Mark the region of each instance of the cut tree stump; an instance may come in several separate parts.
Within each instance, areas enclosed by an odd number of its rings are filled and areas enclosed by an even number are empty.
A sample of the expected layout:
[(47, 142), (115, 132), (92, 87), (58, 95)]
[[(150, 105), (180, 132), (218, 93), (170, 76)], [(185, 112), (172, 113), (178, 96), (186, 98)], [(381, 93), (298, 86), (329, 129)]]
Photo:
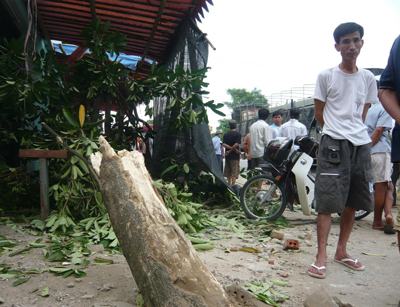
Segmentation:
[(120, 151), (117, 155), (104, 138), (100, 137), (101, 153), (92, 158), (92, 165), (100, 175), (101, 189), (111, 222), (133, 276), (145, 301), (145, 306), (161, 307), (166, 306), (213, 306), (244, 306), (244, 304), (232, 300), (208, 269), (202, 262), (184, 233), (169, 214), (161, 198), (153, 187), (151, 178), (144, 164), (143, 154), (136, 152)]

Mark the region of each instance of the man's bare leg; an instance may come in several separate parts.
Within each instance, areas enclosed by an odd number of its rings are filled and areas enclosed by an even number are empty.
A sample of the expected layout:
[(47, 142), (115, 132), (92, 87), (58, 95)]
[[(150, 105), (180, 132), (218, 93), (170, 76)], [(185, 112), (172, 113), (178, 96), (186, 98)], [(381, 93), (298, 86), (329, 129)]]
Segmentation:
[(316, 259), (314, 263), (308, 270), (308, 274), (314, 277), (324, 278), (325, 274), (325, 266), (327, 259), (327, 253), (326, 248), (329, 234), (331, 226), (331, 214), (327, 213), (328, 214), (322, 213), (318, 213), (317, 220), (317, 241), (318, 245)]
[(355, 214), (355, 209), (347, 207), (343, 210), (343, 211), (341, 215), (340, 226), (339, 238), (336, 251), (335, 258), (335, 259), (340, 260), (340, 259), (348, 257), (347, 251), (346, 249), (349, 238), (353, 227)]
[(374, 215), (372, 227), (373, 229), (382, 230), (384, 226), (382, 222), (382, 215), (385, 203), (386, 194), (387, 186), (387, 182), (379, 182), (374, 184)]
[(318, 244), (316, 260), (315, 264), (318, 266), (322, 266), (326, 264), (327, 258), (327, 253), (326, 248), (328, 240), (328, 238), (331, 226), (331, 214), (319, 213), (318, 212), (317, 221), (317, 240)]
[(387, 187), (385, 197), (384, 205), (384, 209), (386, 224), (391, 225), (393, 225), (393, 217), (392, 212), (393, 196), (393, 192), (394, 188), (392, 182), (387, 182)]

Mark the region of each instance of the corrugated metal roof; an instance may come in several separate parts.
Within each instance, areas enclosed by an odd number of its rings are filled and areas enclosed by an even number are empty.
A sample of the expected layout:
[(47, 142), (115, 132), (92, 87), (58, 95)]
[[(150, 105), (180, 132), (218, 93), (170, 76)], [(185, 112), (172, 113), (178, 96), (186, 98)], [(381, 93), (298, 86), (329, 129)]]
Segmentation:
[(199, 14), (203, 17), (203, 9), (207, 9), (207, 2), (212, 4), (212, 0), (111, 0), (37, 0), (37, 4), (40, 27), (44, 36), (50, 40), (58, 40), (70, 44), (82, 46), (81, 32), (91, 21), (95, 16), (102, 21), (110, 21), (112, 29), (123, 33), (127, 38), (127, 46), (123, 52), (143, 57), (162, 63), (167, 59), (169, 47), (175, 36), (177, 28), (185, 18), (199, 19)]

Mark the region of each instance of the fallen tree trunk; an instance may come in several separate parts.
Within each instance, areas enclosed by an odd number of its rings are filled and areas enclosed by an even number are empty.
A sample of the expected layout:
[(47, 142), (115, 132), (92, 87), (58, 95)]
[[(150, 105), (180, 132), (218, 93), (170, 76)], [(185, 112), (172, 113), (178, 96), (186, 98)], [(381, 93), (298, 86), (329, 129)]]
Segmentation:
[(215, 278), (201, 261), (191, 244), (186, 238), (183, 232), (169, 214), (162, 200), (153, 188), (152, 181), (145, 167), (142, 153), (124, 151), (116, 154), (104, 138), (100, 137), (100, 149), (102, 153), (101, 166), (99, 161), (93, 161), (94, 167), (98, 169), (100, 164), (100, 177), (101, 189), (111, 222), (132, 273), (147, 306), (159, 307), (164, 306), (235, 306), (230, 301), (225, 291)]

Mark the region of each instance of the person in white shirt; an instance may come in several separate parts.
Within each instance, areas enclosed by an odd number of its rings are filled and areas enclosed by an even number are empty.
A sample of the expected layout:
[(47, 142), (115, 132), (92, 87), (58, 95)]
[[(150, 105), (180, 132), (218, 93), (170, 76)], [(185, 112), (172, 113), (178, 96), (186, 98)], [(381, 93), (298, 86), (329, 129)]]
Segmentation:
[(305, 125), (300, 122), (299, 123), (300, 111), (301, 110), (294, 108), (290, 110), (290, 120), (282, 125), (280, 131), (280, 136), (289, 138), (293, 140), (298, 136), (306, 136), (307, 134), (307, 129)]
[(221, 173), (223, 170), (223, 159), (224, 147), (222, 146), (222, 142), (220, 137), (222, 134), (222, 132), (217, 130), (212, 140), (213, 145), (215, 154), (216, 154), (217, 160), (221, 170)]
[(280, 130), (282, 125), (283, 118), (283, 114), (281, 110), (277, 110), (272, 113), (272, 122), (273, 122), (270, 126), (271, 129), (272, 127), (273, 137), (274, 139), (281, 136), (280, 134)]
[(254, 123), (250, 127), (250, 149), (252, 168), (256, 167), (264, 161), (263, 158), (265, 148), (272, 139), (272, 130), (269, 126), (266, 121), (269, 115), (269, 111), (264, 108), (258, 110), (258, 115), (259, 119)]
[(339, 25), (334, 31), (335, 49), (341, 54), (341, 61), (339, 65), (322, 71), (318, 76), (314, 93), (315, 117), (324, 131), (319, 145), (315, 186), (315, 200), (317, 215), (317, 253), (315, 261), (306, 272), (311, 276), (317, 278), (326, 278), (327, 250), (328, 237), (330, 233), (332, 213), (341, 213), (340, 228), (334, 261), (355, 271), (361, 271), (366, 268), (359, 260), (349, 254), (347, 250), (347, 244), (353, 227), (356, 210), (374, 211), (371, 166), (370, 139), (364, 120), (371, 102), (377, 99), (377, 90), (375, 78), (370, 71), (357, 67), (356, 62), (364, 43), (363, 39), (364, 31), (362, 26), (353, 22), (348, 22)]

